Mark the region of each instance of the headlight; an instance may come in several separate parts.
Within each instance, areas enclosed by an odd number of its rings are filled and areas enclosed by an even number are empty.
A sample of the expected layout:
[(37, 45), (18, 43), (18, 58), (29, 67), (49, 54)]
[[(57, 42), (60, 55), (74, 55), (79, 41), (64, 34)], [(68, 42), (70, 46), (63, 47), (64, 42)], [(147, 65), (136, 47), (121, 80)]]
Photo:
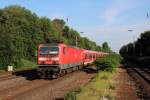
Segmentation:
[(47, 60), (47, 58), (41, 57), (38, 59), (41, 61)]
[(55, 57), (50, 59), (53, 60), (58, 61), (59, 59), (59, 57)]

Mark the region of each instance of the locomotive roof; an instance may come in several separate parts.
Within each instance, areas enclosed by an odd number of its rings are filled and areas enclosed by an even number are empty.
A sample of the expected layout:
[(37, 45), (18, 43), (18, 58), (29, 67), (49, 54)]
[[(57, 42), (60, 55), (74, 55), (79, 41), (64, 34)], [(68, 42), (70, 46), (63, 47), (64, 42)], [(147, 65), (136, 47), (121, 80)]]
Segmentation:
[(45, 44), (39, 44), (42, 46), (58, 46), (60, 44), (66, 45), (68, 47), (75, 48), (79, 49), (84, 50), (85, 54), (86, 52), (95, 53), (100, 53), (109, 54), (104, 52), (98, 51), (94, 51), (81, 48), (75, 46), (67, 45), (63, 43), (47, 43)]
[(45, 44), (40, 44), (40, 46), (58, 46), (60, 44), (66, 45), (68, 47), (74, 48), (83, 49), (75, 46), (67, 45), (63, 43), (47, 43)]
[(39, 44), (42, 46), (56, 46), (60, 43), (47, 43), (45, 44)]

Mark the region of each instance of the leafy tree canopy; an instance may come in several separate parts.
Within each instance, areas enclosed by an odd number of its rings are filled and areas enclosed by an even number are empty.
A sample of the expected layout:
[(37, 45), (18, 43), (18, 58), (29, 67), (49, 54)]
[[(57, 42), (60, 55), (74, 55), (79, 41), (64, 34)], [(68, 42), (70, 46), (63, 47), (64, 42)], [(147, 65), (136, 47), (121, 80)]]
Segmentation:
[(45, 17), (40, 17), (36, 15), (36, 14), (25, 8), (17, 5), (12, 5), (14, 6), (10, 6), (3, 8), (5, 9), (0, 9), (0, 44), (1, 42), (0, 49), (0, 66), (6, 66), (12, 64), (16, 66), (20, 66), (20, 62), (21, 58), (26, 59), (31, 61), (35, 61), (36, 59), (35, 54), (36, 56), (37, 49), (37, 45), (41, 43), (47, 43), (54, 42), (54, 40), (62, 40), (66, 43), (75, 46), (76, 44), (76, 40), (78, 43), (78, 47), (84, 48), (85, 49), (101, 51), (101, 50), (108, 51), (110, 49), (107, 43), (104, 43), (102, 48), (92, 41), (87, 38), (79, 36), (81, 35), (79, 34), (80, 33), (66, 25), (65, 21), (62, 19), (58, 19), (50, 20), (49, 18)]

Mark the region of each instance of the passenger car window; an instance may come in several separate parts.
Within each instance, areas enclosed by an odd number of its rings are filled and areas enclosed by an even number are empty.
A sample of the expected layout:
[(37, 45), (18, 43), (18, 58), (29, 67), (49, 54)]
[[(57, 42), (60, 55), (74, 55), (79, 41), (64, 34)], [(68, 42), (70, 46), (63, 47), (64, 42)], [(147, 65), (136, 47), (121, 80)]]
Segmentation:
[(64, 47), (63, 50), (63, 54), (66, 54), (66, 47)]

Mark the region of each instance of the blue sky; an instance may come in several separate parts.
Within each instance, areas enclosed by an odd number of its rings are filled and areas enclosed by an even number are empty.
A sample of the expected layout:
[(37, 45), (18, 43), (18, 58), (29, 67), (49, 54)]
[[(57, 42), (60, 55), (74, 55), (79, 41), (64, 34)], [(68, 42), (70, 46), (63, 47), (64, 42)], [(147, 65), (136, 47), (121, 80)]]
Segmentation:
[[(96, 43), (101, 45), (104, 41), (107, 41), (110, 45), (113, 50), (118, 52), (119, 48), (123, 45), (129, 42), (133, 42), (139, 35), (140, 33), (150, 29), (150, 19), (145, 17), (148, 12), (150, 16), (150, 0), (0, 0), (0, 8), (3, 8), (9, 5), (20, 5), (29, 9), (33, 12), (40, 16), (45, 16), (51, 19), (57, 18), (61, 18), (65, 20), (66, 20), (67, 16), (69, 20), (67, 24), (68, 25), (80, 32), (84, 32), (81, 36), (87, 37), (96, 42)], [(135, 30), (132, 32), (128, 32), (129, 28)]]

